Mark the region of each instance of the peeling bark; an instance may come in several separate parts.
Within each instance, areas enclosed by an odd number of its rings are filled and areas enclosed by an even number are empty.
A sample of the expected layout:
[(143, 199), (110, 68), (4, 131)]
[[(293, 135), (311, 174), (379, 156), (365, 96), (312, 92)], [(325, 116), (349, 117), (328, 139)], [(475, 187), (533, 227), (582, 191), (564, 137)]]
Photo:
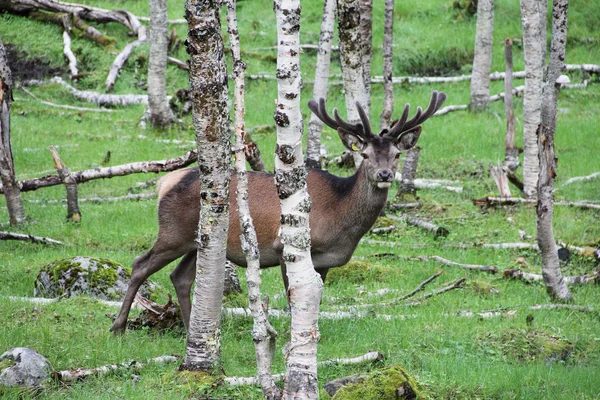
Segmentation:
[(564, 68), (565, 49), (567, 37), (567, 26), (568, 0), (553, 0), (552, 37), (549, 68), (542, 94), (541, 122), (537, 129), (539, 157), (539, 167), (537, 217), (537, 242), (540, 248), (542, 263), (542, 272), (547, 290), (552, 298), (564, 302), (573, 300), (561, 273), (552, 225), (553, 215), (553, 200), (555, 173), (557, 159), (554, 152), (554, 145), (557, 117), (557, 104), (560, 85), (557, 81)]
[(487, 109), (489, 101), (489, 92), (490, 80), (489, 76), (491, 68), (493, 41), (494, 0), (479, 0), (477, 7), (477, 20), (473, 68), (471, 80), (471, 97), (469, 107), (470, 111), (479, 111)]
[(186, 4), (186, 17), (188, 24), (187, 52), (190, 56), (190, 85), (193, 101), (193, 119), (198, 150), (198, 162), (200, 173), (200, 216), (197, 241), (198, 246), (195, 288), (188, 332), (186, 356), (181, 369), (196, 371), (212, 371), (220, 369), (220, 323), (224, 282), (229, 211), (228, 207), (231, 151), (228, 128), (227, 87), (227, 75), (224, 57), (224, 46), (221, 34), (220, 8), (221, 2), (217, 0), (189, 0)]
[(261, 283), (260, 270), (260, 257), (257, 237), (250, 211), (248, 201), (248, 180), (246, 168), (245, 145), (245, 129), (244, 118), (245, 112), (244, 89), (244, 78), (246, 65), (241, 59), (239, 35), (236, 12), (236, 0), (228, 0), (227, 5), (228, 30), (232, 55), (234, 80), (235, 84), (234, 95), (234, 127), (236, 143), (235, 148), (235, 167), (237, 178), (237, 196), (238, 212), (240, 220), (240, 229), (242, 233), (242, 248), (246, 257), (247, 267), (246, 272), (249, 301), (249, 305), (254, 321), (252, 332), (257, 363), (257, 376), (266, 400), (275, 400), (281, 398), (281, 390), (276, 386), (271, 373), (271, 362), (274, 356), (276, 332), (269, 323), (268, 318), (266, 301), (262, 302), (260, 288)]
[(320, 336), (318, 325), (319, 307), (323, 289), (323, 284), (320, 275), (316, 273), (311, 259), (309, 217), (311, 203), (306, 184), (306, 173), (302, 153), (302, 134), (303, 128), (300, 107), (301, 75), (300, 77), (299, 38), (301, 9), (299, 0), (275, 0), (274, 5), (277, 20), (278, 50), (277, 66), (278, 84), (278, 94), (277, 107), (274, 118), (277, 126), (277, 147), (275, 161), (275, 179), (281, 207), (281, 225), (278, 239), (282, 248), (280, 256), (282, 267), (286, 269), (289, 283), (288, 296), (291, 312), (291, 338), (286, 348), (287, 368), (283, 399), (318, 399), (317, 364), (317, 346)]
[(13, 156), (12, 152), (10, 130), (10, 113), (12, 98), (12, 93), (13, 85), (11, 72), (8, 66), (5, 49), (0, 38), (0, 180), (3, 186), (9, 218), (10, 224), (15, 225), (24, 222), (25, 218), (25, 213), (21, 196), (21, 191), (16, 181)]
[(148, 95), (149, 117), (151, 124), (158, 127), (164, 127), (170, 125), (175, 121), (175, 117), (169, 106), (166, 89), (166, 72), (169, 37), (167, 18), (167, 0), (150, 0), (150, 52), (148, 68)]
[[(323, 13), (315, 74), (315, 79), (313, 87), (313, 98), (316, 102), (320, 98), (327, 98), (327, 92), (329, 77), (332, 41), (334, 33), (335, 11), (337, 0), (324, 0)], [(311, 113), (307, 145), (307, 149), (306, 166), (312, 168), (320, 168), (320, 159), (321, 135), (323, 126), (323, 122), (313, 113)]]

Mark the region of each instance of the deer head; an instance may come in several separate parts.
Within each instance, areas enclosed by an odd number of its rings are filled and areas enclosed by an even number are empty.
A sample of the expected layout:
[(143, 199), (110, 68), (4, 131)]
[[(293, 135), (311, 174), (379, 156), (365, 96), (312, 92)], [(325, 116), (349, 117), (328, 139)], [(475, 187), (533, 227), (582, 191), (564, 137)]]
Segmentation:
[(345, 147), (352, 151), (359, 153), (363, 159), (361, 167), (365, 169), (367, 179), (375, 186), (382, 189), (391, 187), (398, 165), (398, 159), (402, 151), (408, 150), (416, 145), (421, 133), (421, 124), (436, 112), (446, 100), (446, 93), (433, 91), (429, 105), (425, 111), (419, 106), (415, 115), (408, 121), (410, 105), (406, 104), (400, 119), (393, 122), (389, 130), (384, 128), (377, 136), (372, 133), (369, 119), (359, 102), (355, 102), (362, 123), (351, 124), (341, 119), (336, 107), (333, 111), (334, 119), (326, 112), (325, 98), (320, 98), (318, 103), (313, 100), (308, 101), (308, 106), (315, 115), (327, 125), (337, 131)]

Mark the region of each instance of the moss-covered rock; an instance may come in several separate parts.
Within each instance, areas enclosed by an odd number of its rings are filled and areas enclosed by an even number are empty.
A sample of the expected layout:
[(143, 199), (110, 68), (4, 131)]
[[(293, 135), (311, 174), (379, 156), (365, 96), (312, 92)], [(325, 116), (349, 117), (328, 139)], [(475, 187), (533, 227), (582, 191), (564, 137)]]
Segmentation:
[[(100, 258), (75, 256), (77, 257), (63, 259), (54, 261), (42, 267), (34, 283), (34, 297), (84, 296), (88, 296), (100, 299), (117, 301), (122, 299), (125, 294), (131, 274), (130, 270), (118, 263), (106, 258)], [(145, 297), (151, 298), (158, 285), (146, 280), (140, 289), (140, 293)]]
[(423, 399), (424, 397), (419, 390), (416, 380), (408, 374), (404, 368), (400, 366), (391, 366), (384, 369), (373, 372), (361, 379), (358, 383), (354, 383), (343, 387), (333, 396), (333, 400), (372, 400)]
[(387, 268), (370, 264), (371, 263), (360, 261), (352, 261), (341, 267), (329, 269), (328, 278), (325, 284), (341, 281), (346, 281), (353, 284), (360, 284), (368, 280), (375, 280), (377, 281), (383, 279), (389, 271)]

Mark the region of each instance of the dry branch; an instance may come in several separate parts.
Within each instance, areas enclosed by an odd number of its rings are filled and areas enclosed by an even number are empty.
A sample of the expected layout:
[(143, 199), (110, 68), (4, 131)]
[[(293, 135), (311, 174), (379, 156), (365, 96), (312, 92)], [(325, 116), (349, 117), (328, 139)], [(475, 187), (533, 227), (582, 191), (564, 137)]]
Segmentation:
[(596, 172), (594, 173), (586, 176), (582, 176), (570, 178), (565, 181), (561, 186), (565, 186), (576, 182), (587, 181), (600, 177), (600, 172)]
[(179, 361), (178, 357), (168, 355), (149, 359), (144, 363), (132, 361), (116, 364), (111, 364), (99, 367), (87, 369), (80, 368), (71, 370), (54, 371), (51, 375), (53, 379), (63, 383), (69, 384), (78, 381), (83, 380), (89, 376), (104, 375), (114, 371), (125, 370), (139, 370), (151, 364), (160, 364), (173, 363)]
[(466, 278), (460, 278), (458, 279), (452, 283), (446, 286), (428, 293), (418, 298), (411, 303), (414, 304), (421, 302), (421, 301), (429, 298), (449, 291), (454, 289), (463, 288), (462, 283), (466, 282)]
[[(482, 207), (487, 207), (508, 205), (525, 204), (531, 204), (536, 205), (538, 201), (534, 199), (514, 198), (507, 198), (489, 197), (479, 199), (474, 199), (473, 202), (474, 205)], [(581, 208), (600, 209), (600, 204), (596, 204), (583, 201), (572, 202), (562, 201), (555, 201), (553, 204), (557, 206), (565, 206)]]
[(510, 198), (511, 196), (508, 177), (501, 166), (495, 166), (490, 164), (490, 173), (495, 182), (501, 197), (504, 198)]
[(390, 203), (389, 208), (393, 210), (400, 210), (410, 208), (419, 208), (423, 205), (419, 202), (412, 202), (410, 203), (397, 203), (391, 204)]
[(0, 240), (12, 240), (29, 241), (35, 243), (49, 244), (64, 245), (64, 243), (53, 239), (25, 234), (9, 232), (0, 231)]
[(64, 46), (63, 53), (65, 57), (69, 63), (69, 68), (71, 75), (71, 80), (78, 75), (77, 62), (76, 58), (71, 49), (71, 41), (70, 36), (68, 30), (63, 31), (63, 42)]
[(78, 107), (66, 105), (61, 105), (42, 100), (40, 99), (24, 87), (23, 86), (19, 88), (40, 102), (45, 105), (52, 107), (77, 111), (84, 111), (111, 113), (118, 111), (119, 110), (114, 110), (98, 108), (92, 108)]
[[(566, 284), (573, 285), (580, 285), (590, 283), (600, 283), (600, 269), (589, 274), (574, 276), (564, 276), (563, 279)], [(543, 276), (539, 274), (528, 273), (517, 269), (509, 269), (504, 271), (504, 277), (510, 279), (516, 279), (525, 281), (530, 282), (534, 282), (543, 281)]]
[(410, 217), (406, 220), (409, 225), (418, 227), (429, 231), (434, 233), (435, 237), (445, 237), (450, 233), (447, 229), (428, 222), (424, 221), (419, 218), (415, 217)]
[(190, 69), (189, 63), (186, 60), (185, 62), (170, 56), (168, 57), (167, 58), (167, 62), (171, 64), (175, 65), (179, 68), (186, 71), (189, 71)]
[(78, 204), (78, 188), (74, 178), (70, 171), (63, 162), (60, 157), (57, 150), (53, 145), (49, 149), (53, 158), (55, 168), (62, 182), (65, 184), (67, 201), (67, 219), (68, 219), (74, 222), (80, 222), (81, 218), (81, 213)]
[[(88, 202), (95, 203), (110, 202), (114, 202), (126, 200), (134, 200), (138, 201), (144, 199), (148, 199), (153, 198), (157, 196), (157, 192), (150, 192), (152, 193), (131, 194), (115, 197), (100, 197), (80, 198), (78, 203)], [(27, 200), (28, 203), (43, 204), (56, 204), (65, 203), (68, 201), (66, 199), (62, 200), (41, 200)]]
[[(77, 184), (83, 183), (96, 179), (111, 178), (117, 176), (122, 176), (134, 173), (156, 173), (172, 171), (183, 168), (193, 163), (197, 160), (197, 150), (192, 150), (182, 156), (171, 159), (155, 161), (136, 162), (117, 166), (101, 168), (72, 172), (71, 175)], [(21, 181), (17, 183), (22, 191), (30, 191), (45, 187), (54, 186), (62, 184), (61, 178), (57, 175), (47, 175), (49, 176)], [(0, 193), (3, 192), (1, 185), (0, 187)]]
[[(60, 84), (64, 87), (77, 99), (97, 104), (99, 106), (122, 106), (138, 104), (148, 104), (148, 96), (144, 95), (128, 94), (124, 95), (108, 94), (104, 94), (91, 91), (78, 90), (70, 85), (61, 78), (59, 77), (55, 77), (50, 80), (51, 83), (56, 83)], [(27, 83), (39, 84), (39, 81), (31, 81)]]
[(143, 26), (139, 26), (136, 33), (137, 33), (138, 39), (134, 41), (125, 46), (125, 48), (118, 54), (113, 63), (110, 69), (105, 83), (107, 92), (111, 91), (113, 88), (117, 77), (120, 71), (134, 49), (147, 41), (147, 29)]
[(391, 225), (389, 226), (377, 228), (374, 228), (370, 230), (371, 233), (376, 234), (388, 233), (396, 229), (396, 227), (395, 225)]
[(495, 273), (499, 270), (494, 266), (489, 266), (470, 264), (465, 264), (452, 261), (436, 255), (431, 256), (418, 256), (410, 257), (412, 256), (403, 257), (411, 260), (428, 261), (436, 261), (449, 266), (455, 266), (467, 269), (493, 273)]

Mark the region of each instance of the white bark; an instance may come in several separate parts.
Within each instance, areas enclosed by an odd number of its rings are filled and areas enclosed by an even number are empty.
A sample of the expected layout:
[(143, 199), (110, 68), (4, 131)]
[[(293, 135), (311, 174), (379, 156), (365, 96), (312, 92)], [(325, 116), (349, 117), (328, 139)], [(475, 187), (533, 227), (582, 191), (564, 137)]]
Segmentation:
[(233, 65), (233, 72), (235, 84), (234, 95), (235, 166), (237, 177), (237, 202), (240, 221), (242, 248), (246, 257), (247, 267), (246, 272), (249, 302), (254, 322), (252, 333), (257, 361), (257, 377), (266, 399), (273, 400), (281, 398), (281, 390), (276, 386), (271, 373), (271, 362), (275, 345), (275, 337), (270, 335), (270, 331), (276, 333), (269, 324), (267, 312), (267, 306), (262, 300), (260, 289), (261, 282), (258, 240), (250, 212), (248, 201), (248, 181), (246, 167), (244, 129), (245, 104), (244, 99), (244, 73), (246, 66), (241, 59), (239, 35), (236, 12), (236, 0), (228, 0), (227, 5), (227, 12), (228, 28)]
[(63, 162), (60, 157), (57, 150), (54, 146), (50, 146), (50, 151), (52, 155), (55, 167), (60, 179), (64, 182), (66, 190), (67, 206), (67, 219), (68, 219), (74, 222), (80, 222), (81, 218), (81, 213), (78, 206), (78, 190), (76, 181), (69, 170)]
[(477, 7), (477, 20), (475, 42), (475, 46), (471, 84), (471, 96), (469, 109), (475, 111), (486, 109), (489, 101), (489, 92), (490, 80), (489, 76), (491, 69), (493, 41), (494, 0), (479, 0)]
[(202, 1), (190, 0), (186, 4), (186, 15), (189, 25), (187, 44), (187, 50), (190, 55), (190, 84), (193, 101), (193, 119), (198, 149), (198, 163), (200, 171), (200, 195), (201, 203), (197, 242), (198, 246), (195, 288), (188, 332), (186, 356), (181, 368), (198, 371), (212, 371), (219, 368), (220, 360), (220, 328), (225, 269), (228, 222), (230, 147), (228, 127), (227, 88), (226, 84), (227, 80), (223, 40), (221, 35), (220, 10), (221, 2), (217, 0)]
[(135, 48), (147, 41), (147, 29), (143, 26), (139, 26), (136, 33), (137, 33), (138, 39), (126, 45), (122, 51), (118, 54), (109, 71), (105, 84), (107, 93), (113, 89), (113, 88), (118, 75), (120, 71), (131, 54)]
[(121, 110), (116, 110), (97, 108), (77, 107), (73, 106), (56, 104), (51, 102), (45, 101), (40, 99), (31, 92), (24, 87), (19, 88), (29, 95), (43, 104), (47, 105), (52, 107), (71, 110), (76, 111), (97, 112), (106, 113), (113, 113)]
[(0, 232), (0, 240), (13, 240), (26, 241), (30, 241), (34, 243), (50, 244), (65, 245), (61, 242), (50, 238), (41, 237), (25, 234), (9, 232)]
[[(340, 60), (342, 69), (344, 85), (346, 105), (346, 121), (350, 123), (357, 123), (361, 121), (355, 103), (358, 101), (363, 107), (368, 116), (370, 113), (370, 103), (366, 89), (364, 66), (363, 64), (364, 60), (363, 56), (366, 51), (365, 46), (366, 42), (362, 37), (361, 25), (360, 0), (337, 0), (338, 29), (340, 48)], [(357, 170), (362, 162), (362, 158), (358, 153), (353, 152), (354, 159)]]
[(169, 106), (166, 89), (166, 72), (169, 37), (167, 17), (167, 0), (150, 0), (150, 51), (148, 69), (148, 94), (149, 118), (152, 125), (162, 127), (169, 125), (174, 122), (175, 118)]
[(539, 170), (538, 153), (536, 131), (540, 121), (542, 96), (542, 87), (546, 34), (542, 32), (541, 9), (547, 3), (542, 0), (521, 0), (521, 11), (523, 35), (523, 48), (526, 74), (525, 81), (525, 91), (523, 103), (524, 124), (524, 143), (523, 166), (524, 195), (529, 198), (535, 198)]
[(24, 222), (25, 218), (25, 213), (19, 187), (16, 180), (11, 143), (10, 128), (10, 110), (11, 106), (13, 85), (11, 72), (8, 65), (5, 49), (0, 38), (0, 180), (2, 183), (8, 211), (10, 224), (15, 225)]
[(552, 225), (553, 215), (553, 200), (556, 160), (554, 149), (554, 145), (557, 117), (557, 104), (560, 85), (557, 81), (564, 68), (565, 49), (567, 37), (567, 26), (568, 0), (553, 0), (552, 39), (549, 68), (542, 95), (541, 123), (537, 129), (540, 168), (538, 184), (537, 223), (537, 242), (540, 248), (542, 263), (542, 272), (547, 290), (552, 298), (561, 301), (569, 301), (573, 299), (561, 273)]
[(505, 95), (504, 100), (507, 125), (505, 140), (505, 158), (503, 166), (513, 172), (516, 170), (519, 165), (519, 155), (517, 147), (515, 145), (515, 121), (513, 101), (512, 97), (513, 83), (513, 66), (512, 43), (512, 39), (508, 38), (505, 41), (505, 68), (504, 91)]
[(78, 90), (59, 77), (54, 77), (49, 82), (61, 84), (64, 87), (77, 99), (89, 102), (95, 103), (99, 106), (121, 106), (135, 104), (147, 104), (149, 96), (145, 95), (127, 94), (123, 95), (98, 93), (92, 91)]
[[(324, 0), (324, 4), (317, 58), (317, 63), (315, 73), (315, 79), (313, 87), (313, 98), (316, 102), (320, 98), (327, 98), (327, 92), (330, 68), (332, 39), (334, 34), (334, 29), (336, 0)], [(323, 126), (323, 122), (313, 113), (311, 113), (307, 145), (307, 158), (306, 162), (308, 167), (315, 168), (320, 168), (320, 160), (321, 134)]]
[(319, 275), (315, 272), (310, 253), (310, 239), (309, 216), (311, 204), (306, 182), (306, 173), (302, 153), (302, 120), (300, 110), (300, 94), (301, 84), (299, 50), (299, 37), (301, 9), (299, 0), (275, 0), (274, 5), (277, 20), (278, 54), (277, 60), (278, 92), (277, 108), (275, 114), (275, 122), (277, 126), (277, 147), (275, 161), (275, 178), (281, 206), (281, 225), (278, 239), (282, 248), (281, 260), (287, 270), (287, 276), (289, 283), (288, 296), (291, 309), (291, 338), (286, 350), (287, 368), (283, 399), (318, 399), (317, 374), (317, 346), (320, 336), (318, 326), (319, 307), (323, 289), (323, 283)]
[(394, 8), (394, 0), (385, 0), (384, 40), (383, 43), (383, 69), (384, 103), (382, 113), (380, 117), (380, 129), (388, 129), (392, 120), (394, 100), (393, 81), (393, 30)]
[(63, 31), (63, 47), (64, 45), (63, 53), (69, 64), (69, 68), (71, 75), (71, 79), (78, 75), (77, 62), (75, 57), (71, 49), (71, 41), (70, 36), (68, 30)]
[(363, 68), (363, 84), (365, 85), (364, 90), (366, 101), (364, 105), (367, 112), (371, 110), (371, 68), (372, 46), (372, 18), (373, 0), (359, 0), (360, 14), (360, 30), (361, 32), (360, 37), (362, 41), (362, 50), (361, 61)]

